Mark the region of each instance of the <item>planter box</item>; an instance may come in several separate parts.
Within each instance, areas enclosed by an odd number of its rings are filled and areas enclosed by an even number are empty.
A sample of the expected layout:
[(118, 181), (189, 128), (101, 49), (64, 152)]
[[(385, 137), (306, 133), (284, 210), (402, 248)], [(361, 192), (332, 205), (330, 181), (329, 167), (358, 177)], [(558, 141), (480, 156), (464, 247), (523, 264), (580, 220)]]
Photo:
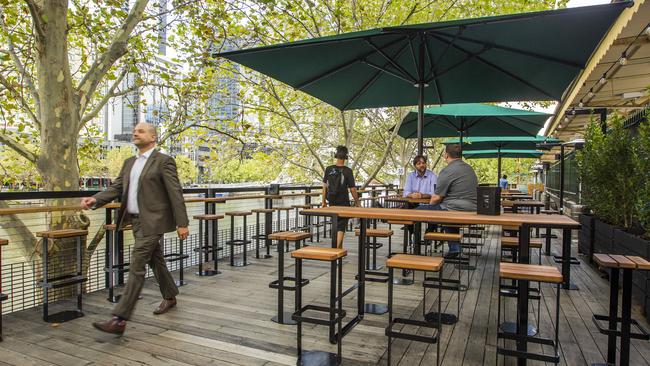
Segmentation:
[(583, 254), (587, 259), (588, 263), (593, 263), (594, 243), (595, 236), (594, 232), (595, 228), (594, 217), (588, 214), (580, 214), (579, 219), (581, 226), (578, 237), (578, 246), (579, 252)]
[(615, 226), (608, 224), (603, 222), (598, 219), (594, 219), (594, 253), (614, 253), (613, 248), (614, 232)]
[[(613, 252), (617, 254), (639, 256), (646, 259), (650, 259), (650, 241), (638, 236), (630, 234), (623, 230), (618, 228), (614, 230)], [(648, 298), (650, 295), (649, 280), (648, 271), (633, 271), (633, 295), (639, 299), (643, 307), (647, 310), (648, 306)]]

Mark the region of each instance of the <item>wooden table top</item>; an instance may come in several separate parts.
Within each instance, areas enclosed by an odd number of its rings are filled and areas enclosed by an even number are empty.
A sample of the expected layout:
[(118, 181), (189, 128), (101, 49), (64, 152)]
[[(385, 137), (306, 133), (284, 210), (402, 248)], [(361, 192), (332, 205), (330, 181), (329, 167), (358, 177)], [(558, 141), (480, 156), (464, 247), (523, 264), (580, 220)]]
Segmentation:
[(570, 229), (579, 229), (581, 224), (567, 216), (559, 215), (515, 214), (508, 213), (494, 216), (488, 215), (479, 215), (475, 212), (449, 211), (417, 210), (401, 209), (379, 208), (365, 208), (334, 206), (302, 210), (303, 214), (320, 215), (331, 215), (335, 214), (341, 217), (350, 218), (382, 219), (395, 220), (409, 220), (423, 222), (466, 224), (475, 224), (521, 226), (522, 224), (526, 223), (532, 226), (565, 228)]

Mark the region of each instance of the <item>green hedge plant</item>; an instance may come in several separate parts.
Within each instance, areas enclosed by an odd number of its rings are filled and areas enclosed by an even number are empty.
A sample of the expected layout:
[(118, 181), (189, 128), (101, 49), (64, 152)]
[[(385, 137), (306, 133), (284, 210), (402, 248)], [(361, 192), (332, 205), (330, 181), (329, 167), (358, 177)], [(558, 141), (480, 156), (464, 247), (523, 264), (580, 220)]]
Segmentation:
[(645, 235), (650, 238), (650, 108), (646, 112), (647, 120), (639, 126), (639, 134), (637, 138), (637, 155), (640, 172), (642, 176), (643, 183), (639, 192), (639, 196), (637, 202), (639, 221), (645, 230)]
[(646, 175), (642, 171), (639, 157), (640, 151), (638, 138), (634, 138), (630, 130), (623, 127), (624, 120), (621, 116), (615, 115), (608, 120), (609, 127), (607, 134), (603, 133), (598, 122), (592, 121), (587, 127), (585, 135), (586, 145), (577, 155), (582, 186), (582, 196), (585, 203), (600, 219), (615, 225), (629, 229), (638, 218), (640, 193), (646, 184), (644, 180)]

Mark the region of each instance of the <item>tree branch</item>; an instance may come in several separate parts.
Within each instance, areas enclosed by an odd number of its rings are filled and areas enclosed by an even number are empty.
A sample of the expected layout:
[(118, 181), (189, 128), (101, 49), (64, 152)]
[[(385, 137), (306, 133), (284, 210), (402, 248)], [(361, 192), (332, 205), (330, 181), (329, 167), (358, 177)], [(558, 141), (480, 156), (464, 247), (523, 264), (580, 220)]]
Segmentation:
[(38, 158), (36, 154), (30, 151), (23, 145), (13, 139), (9, 136), (2, 132), (0, 132), (0, 142), (6, 145), (10, 148), (15, 151), (22, 156), (32, 163), (36, 164)]
[(79, 84), (78, 90), (80, 101), (80, 110), (85, 110), (86, 105), (90, 100), (101, 80), (118, 59), (128, 52), (127, 47), (128, 40), (136, 25), (141, 21), (145, 9), (149, 0), (137, 0), (131, 9), (124, 23), (111, 42), (107, 50), (97, 58)]
[(24, 0), (28, 7), (31, 16), (33, 21), (33, 25), (38, 37), (41, 41), (45, 39), (45, 35), (42, 18), (41, 20), (40, 10), (38, 6), (34, 0)]
[(28, 114), (36, 126), (36, 128), (40, 130), (41, 124), (39, 119), (34, 113), (31, 108), (28, 102), (24, 98), (22, 94), (15, 89), (13, 85), (0, 73), (0, 85), (3, 85), (9, 92), (15, 98), (19, 101), (23, 108), (26, 114)]
[[(110, 99), (118, 96), (127, 94), (127, 93), (138, 89), (139, 87), (130, 88), (123, 92), (117, 93), (114, 92), (121, 82), (127, 73), (127, 67), (125, 67), (99, 103), (87, 114), (81, 119), (80, 128), (84, 126), (86, 123), (94, 118), (108, 102)], [(83, 114), (83, 110), (80, 112)]]

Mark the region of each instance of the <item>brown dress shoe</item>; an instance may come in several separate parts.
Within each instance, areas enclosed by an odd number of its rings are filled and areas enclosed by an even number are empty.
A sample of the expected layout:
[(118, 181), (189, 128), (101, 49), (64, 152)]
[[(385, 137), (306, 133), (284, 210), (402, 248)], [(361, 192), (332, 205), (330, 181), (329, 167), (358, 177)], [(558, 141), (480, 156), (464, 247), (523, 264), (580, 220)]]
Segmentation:
[(124, 320), (120, 320), (114, 317), (109, 320), (102, 322), (94, 322), (93, 325), (98, 330), (108, 333), (122, 335), (125, 329), (126, 321)]
[(156, 315), (158, 315), (163, 314), (169, 311), (171, 308), (176, 306), (177, 302), (175, 298), (171, 298), (173, 299), (163, 299), (159, 306), (152, 312)]

